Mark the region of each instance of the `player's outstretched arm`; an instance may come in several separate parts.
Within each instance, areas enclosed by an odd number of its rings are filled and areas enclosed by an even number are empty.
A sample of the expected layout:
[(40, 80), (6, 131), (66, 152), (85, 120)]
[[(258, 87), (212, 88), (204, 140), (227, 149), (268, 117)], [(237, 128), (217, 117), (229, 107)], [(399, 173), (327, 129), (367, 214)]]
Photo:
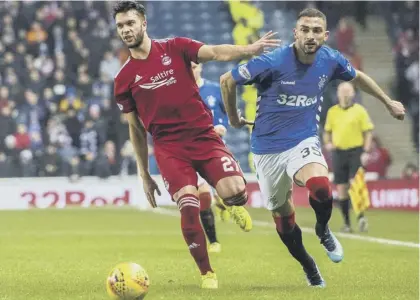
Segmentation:
[(211, 61), (234, 61), (244, 59), (249, 59), (256, 55), (259, 55), (265, 52), (270, 48), (278, 47), (282, 41), (278, 39), (271, 39), (278, 33), (270, 31), (271, 32), (266, 33), (263, 37), (254, 43), (249, 45), (231, 45), (227, 44), (219, 45), (204, 45), (199, 49), (198, 54), (198, 62), (201, 63)]
[(402, 103), (398, 101), (392, 100), (379, 86), (373, 79), (366, 74), (358, 70), (356, 72), (356, 76), (352, 81), (358, 86), (365, 92), (373, 96), (381, 101), (385, 106), (393, 117), (399, 120), (403, 120), (405, 115), (405, 109)]
[(129, 126), (129, 132), (130, 140), (133, 146), (136, 157), (138, 167), (143, 183), (144, 191), (148, 200), (150, 204), (153, 208), (157, 207), (155, 196), (155, 191), (160, 195), (161, 195), (160, 191), (156, 183), (152, 178), (149, 172), (148, 156), (147, 133), (143, 125), (137, 116), (136, 112), (131, 112), (126, 114), (125, 113)]
[(230, 71), (221, 76), (220, 81), (222, 97), (226, 110), (229, 120), (231, 126), (235, 128), (240, 128), (246, 125), (253, 125), (254, 123), (245, 119), (241, 117), (239, 112), (237, 109), (236, 96), (237, 98), (236, 91), (236, 83)]

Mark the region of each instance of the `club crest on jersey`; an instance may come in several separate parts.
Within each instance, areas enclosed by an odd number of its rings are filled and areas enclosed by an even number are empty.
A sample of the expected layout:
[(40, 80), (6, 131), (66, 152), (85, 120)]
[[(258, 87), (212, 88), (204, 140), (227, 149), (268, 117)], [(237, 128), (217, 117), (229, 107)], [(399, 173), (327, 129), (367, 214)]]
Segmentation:
[(136, 75), (135, 79), (135, 83), (136, 83), (142, 79), (142, 76)]
[(246, 65), (241, 65), (240, 67), (239, 65), (238, 71), (240, 76), (247, 80), (250, 80), (251, 79), (251, 75)]
[(162, 58), (162, 64), (166, 66), (167, 66), (171, 64), (171, 58), (165, 54)]
[(320, 81), (319, 80), (318, 86), (320, 90), (324, 87), (327, 80), (327, 76), (325, 75), (323, 75), (319, 77)]

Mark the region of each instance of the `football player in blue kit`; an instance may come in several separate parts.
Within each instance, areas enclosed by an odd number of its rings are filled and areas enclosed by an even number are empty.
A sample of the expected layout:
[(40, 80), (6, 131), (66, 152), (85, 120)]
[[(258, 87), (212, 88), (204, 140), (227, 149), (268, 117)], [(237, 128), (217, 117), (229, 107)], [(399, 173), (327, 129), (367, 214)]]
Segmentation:
[[(215, 205), (222, 219), (226, 220), (231, 217), (238, 225), (241, 217), (249, 219), (246, 223), (240, 222), (248, 225), (242, 230), (249, 231), (252, 227), (252, 220), (247, 211), (242, 207), (228, 207), (224, 205), (214, 190), (212, 191), (210, 186), (198, 173), (198, 189), (200, 204), (200, 219), (209, 242), (208, 251), (211, 253), (221, 253), (221, 245), (218, 240), (216, 235), (215, 220), (214, 214), (211, 207), (212, 201), (212, 197), (215, 201)], [(202, 99), (213, 114), (213, 119), (214, 129), (219, 136), (223, 138), (227, 134), (228, 119), (222, 98), (219, 84), (205, 79), (201, 77), (202, 69), (202, 64), (197, 64), (191, 62), (193, 74), (195, 78)]]
[[(303, 244), (301, 230), (295, 221), (295, 211), (292, 200), (292, 181), (309, 190), (309, 202), (316, 215), (315, 231), (329, 258), (337, 263), (343, 260), (343, 248), (328, 226), (332, 211), (332, 195), (327, 165), (321, 151), (318, 132), (323, 93), (329, 81), (336, 80), (351, 81), (365, 92), (380, 100), (385, 106), (393, 117), (402, 120), (405, 114), (404, 106), (399, 102), (390, 99), (368, 75), (355, 69), (341, 53), (324, 45), (328, 37), (326, 16), (318, 10), (310, 8), (304, 10), (299, 14), (294, 32), (294, 43), (254, 58), (220, 77), (223, 98), (231, 126), (239, 128), (247, 124), (254, 124), (251, 139), (251, 145), (257, 176), (262, 194), (268, 202), (268, 208), (272, 213), (278, 235), (291, 254), (302, 266), (310, 286), (322, 287), (326, 285), (314, 260), (307, 252)], [(242, 118), (236, 109), (236, 86), (254, 84), (258, 91), (257, 108), (255, 123)]]

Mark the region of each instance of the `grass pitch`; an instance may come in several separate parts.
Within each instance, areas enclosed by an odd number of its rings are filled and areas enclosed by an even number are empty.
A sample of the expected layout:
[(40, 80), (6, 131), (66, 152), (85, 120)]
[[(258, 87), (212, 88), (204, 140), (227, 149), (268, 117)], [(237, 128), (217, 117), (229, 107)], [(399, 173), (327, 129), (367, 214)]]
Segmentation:
[[(151, 288), (146, 300), (160, 299), (177, 300), (224, 299), (228, 300), (275, 299), (419, 299), (419, 249), (402, 246), (389, 245), (340, 237), (345, 253), (345, 260), (339, 264), (331, 263), (313, 233), (304, 233), (304, 242), (308, 251), (315, 259), (327, 284), (326, 290), (307, 288), (301, 267), (292, 259), (271, 225), (258, 224), (251, 233), (244, 233), (232, 223), (217, 222), (218, 237), (222, 245), (222, 254), (211, 255), (212, 266), (216, 269), (219, 280), (219, 289), (213, 291), (201, 290), (199, 273), (189, 253), (181, 235), (178, 217), (129, 209), (71, 209), (61, 210), (0, 211), (0, 300), (43, 300), (108, 299), (105, 290), (105, 279), (111, 268), (119, 262), (132, 261), (141, 264), (148, 272), (151, 279)], [(400, 212), (370, 211), (369, 216), (370, 230), (367, 236), (419, 243), (418, 213)], [(301, 227), (313, 227), (315, 217), (310, 209), (297, 209), (297, 221)], [(255, 209), (250, 211), (254, 220), (272, 222), (269, 213), (261, 209)], [(334, 210), (331, 228), (335, 231), (341, 226), (340, 211)]]

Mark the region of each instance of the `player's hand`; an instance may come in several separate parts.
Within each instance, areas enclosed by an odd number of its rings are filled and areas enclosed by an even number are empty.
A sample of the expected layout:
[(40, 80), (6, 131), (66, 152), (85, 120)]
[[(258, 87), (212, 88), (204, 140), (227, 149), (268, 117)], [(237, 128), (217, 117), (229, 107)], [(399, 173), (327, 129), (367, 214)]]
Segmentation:
[(402, 103), (398, 101), (392, 100), (387, 104), (387, 108), (392, 116), (397, 119), (399, 120), (403, 120), (405, 115), (405, 109)]
[(334, 150), (335, 147), (334, 146), (332, 143), (326, 143), (328, 144), (324, 144), (326, 145), (324, 146), (326, 150), (330, 152), (330, 151)]
[(254, 125), (254, 122), (247, 120), (241, 116), (241, 113), (239, 109), (237, 112), (237, 115), (232, 117), (230, 115), (229, 118), (229, 122), (231, 126), (238, 129), (241, 128), (246, 125)]
[(155, 198), (155, 190), (160, 197), (161, 193), (157, 184), (150, 175), (145, 177), (142, 178), (144, 191), (146, 195), (148, 201), (153, 208), (156, 208), (157, 206)]
[(227, 130), (225, 126), (220, 124), (215, 126), (214, 125), (214, 129), (216, 133), (220, 136), (224, 136), (226, 134)]
[(366, 166), (369, 160), (369, 154), (365, 152), (363, 154), (362, 152), (360, 159), (362, 166)]
[(272, 39), (276, 34), (277, 36), (277, 32), (270, 31), (267, 33), (257, 41), (250, 45), (249, 46), (250, 51), (253, 56), (255, 55), (259, 55), (263, 53), (269, 52), (268, 49), (270, 48), (274, 48), (280, 46), (281, 40), (279, 39)]

